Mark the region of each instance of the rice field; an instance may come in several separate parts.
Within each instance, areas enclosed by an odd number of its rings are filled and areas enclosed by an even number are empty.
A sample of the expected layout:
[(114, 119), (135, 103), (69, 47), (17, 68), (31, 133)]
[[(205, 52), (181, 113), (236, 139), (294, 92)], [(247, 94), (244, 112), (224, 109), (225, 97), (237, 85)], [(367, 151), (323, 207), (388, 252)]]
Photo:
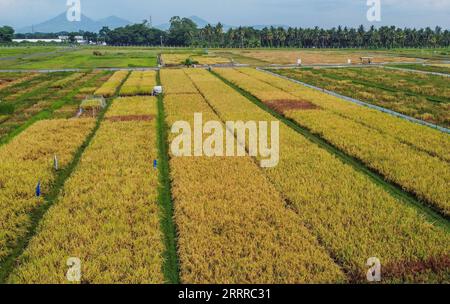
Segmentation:
[(245, 50), (243, 51), (231, 51), (232, 53), (236, 53), (241, 56), (256, 59), (264, 62), (267, 64), (275, 64), (296, 65), (299, 59), (301, 59), (303, 65), (308, 65), (343, 64), (348, 64), (348, 60), (350, 59), (352, 64), (361, 64), (361, 57), (373, 57), (373, 63), (404, 62), (411, 62), (415, 60), (411, 58), (401, 57), (380, 52), (367, 52), (347, 51), (325, 50), (312, 51), (310, 50), (294, 50), (281, 51), (275, 50)]
[(422, 120), (448, 128), (450, 124), (450, 92), (449, 79), (446, 77), (386, 69), (376, 68), (358, 69), (317, 69), (275, 70), (276, 73), (325, 89), (379, 106)]
[[(447, 127), (450, 110), (448, 77), (377, 68), (273, 69), (266, 71), (248, 67), (199, 67), (230, 62), (246, 56), (258, 62), (291, 64), (300, 53), (304, 62), (341, 63), (350, 55), (355, 64), (365, 51), (274, 50), (213, 50), (208, 54), (195, 50), (168, 50), (159, 55), (168, 68), (146, 69), (60, 71), (49, 73), (22, 72), (0, 72), (0, 284), (309, 284), (314, 283), (367, 284), (368, 260), (375, 257), (381, 264), (381, 283), (450, 283), (450, 134), (320, 92), (268, 72), (273, 72)], [(407, 61), (407, 57), (397, 58), (396, 52), (374, 52), (377, 61)], [(182, 68), (181, 64), (187, 57), (199, 62), (197, 68)], [(263, 160), (271, 153), (277, 153), (273, 166), (262, 166)], [(264, 134), (257, 132), (259, 143), (251, 137), (265, 125), (269, 145), (262, 142)], [(163, 87), (163, 95), (152, 96), (154, 86)], [(240, 123), (244, 126), (244, 131), (234, 133)], [(55, 53), (48, 62), (62, 59)], [(141, 55), (130, 50), (124, 56)]]
[(147, 95), (151, 95), (154, 87), (156, 84), (156, 71), (133, 71), (127, 80), (122, 87), (120, 93), (121, 96), (128, 96)]
[(164, 65), (169, 66), (179, 66), (184, 65), (185, 61), (189, 59), (195, 64), (202, 65), (230, 64), (231, 63), (230, 59), (215, 55), (215, 54), (185, 53), (161, 53), (161, 59)]
[[(375, 171), (381, 173), (384, 177), (416, 195), (421, 199), (440, 211), (446, 216), (450, 216), (450, 193), (448, 189), (449, 173), (448, 154), (450, 142), (447, 135), (424, 127), (418, 128), (434, 134), (435, 140), (427, 150), (414, 146), (414, 142), (421, 142), (418, 138), (406, 141), (393, 130), (389, 128), (378, 127), (374, 124), (364, 124), (357, 114), (364, 115), (364, 109), (370, 115), (379, 116), (379, 122), (387, 115), (380, 112), (376, 112), (360, 107), (362, 113), (350, 112), (345, 117), (338, 111), (333, 109), (335, 102), (337, 108), (352, 105), (346, 102), (328, 95), (276, 77), (263, 72), (251, 70), (217, 69), (217, 73), (256, 97), (268, 106), (329, 142), (349, 155), (358, 159)], [(306, 102), (315, 107), (306, 108), (301, 105)], [(258, 80), (245, 73), (258, 74)], [(411, 123), (406, 123), (403, 127), (406, 131)], [(297, 85), (298, 90), (288, 91)]]
[(396, 64), (389, 65), (389, 66), (402, 69), (408, 69), (427, 72), (437, 73), (450, 74), (450, 64), (437, 63), (431, 64), (432, 63), (428, 64), (419, 64), (421, 65), (415, 64), (400, 64), (394, 65)]
[[(19, 133), (25, 128), (38, 120), (52, 118), (70, 118), (75, 116), (79, 101), (85, 97), (80, 91), (93, 82), (98, 80), (103, 73), (95, 72), (80, 73), (60, 72), (49, 74), (26, 74), (18, 78), (17, 82), (6, 87), (0, 90), (0, 142), (8, 141), (11, 137)], [(64, 115), (57, 114), (62, 108), (66, 108), (71, 105), (75, 108), (71, 112)]]
[(117, 90), (125, 80), (128, 77), (129, 73), (128, 71), (118, 71), (113, 74), (102, 86), (95, 91), (94, 95), (102, 96), (105, 97), (109, 97), (113, 96), (116, 92)]

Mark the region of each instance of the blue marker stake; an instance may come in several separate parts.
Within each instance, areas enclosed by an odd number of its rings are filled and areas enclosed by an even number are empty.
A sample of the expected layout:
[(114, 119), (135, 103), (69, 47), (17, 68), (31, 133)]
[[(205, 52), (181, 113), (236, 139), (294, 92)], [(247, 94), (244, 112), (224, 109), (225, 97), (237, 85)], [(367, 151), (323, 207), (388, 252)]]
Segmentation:
[(38, 183), (36, 187), (36, 197), (40, 197), (41, 195), (41, 183), (39, 180)]
[(157, 160), (154, 160), (153, 165), (153, 166), (156, 170), (157, 166)]

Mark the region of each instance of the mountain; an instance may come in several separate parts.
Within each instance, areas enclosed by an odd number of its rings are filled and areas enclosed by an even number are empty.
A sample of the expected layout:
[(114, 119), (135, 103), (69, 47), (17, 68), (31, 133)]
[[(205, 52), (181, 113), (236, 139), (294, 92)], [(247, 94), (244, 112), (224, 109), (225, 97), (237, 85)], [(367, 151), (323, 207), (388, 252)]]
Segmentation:
[(197, 24), (198, 28), (203, 28), (207, 25), (211, 23), (197, 16), (192, 16), (188, 18), (193, 21), (193, 22)]
[[(33, 32), (46, 33), (71, 32), (86, 31), (93, 32), (97, 32), (106, 26), (112, 29), (132, 24), (127, 20), (114, 16), (112, 16), (102, 19), (96, 21), (84, 15), (81, 16), (81, 22), (71, 22), (67, 20), (66, 13), (65, 12), (49, 20), (36, 25), (21, 28), (16, 30), (17, 33), (29, 33)], [(197, 24), (198, 28), (204, 28), (207, 24), (216, 25), (197, 16), (188, 17)], [(165, 23), (160, 25), (154, 27), (161, 30), (168, 30), (170, 27), (170, 23)], [(226, 31), (231, 28), (237, 28), (237, 26), (223, 24), (225, 32)], [(271, 25), (254, 25), (254, 29), (261, 29), (265, 27), (270, 27)], [(272, 25), (278, 27), (282, 27), (286, 28), (286, 26), (280, 25)]]
[(54, 33), (66, 31), (67, 32), (77, 32), (81, 30), (83, 31), (98, 32), (103, 26), (107, 26), (111, 29), (124, 26), (132, 23), (128, 21), (115, 16), (112, 16), (96, 21), (84, 15), (81, 15), (81, 22), (71, 22), (67, 20), (66, 14), (65, 12), (49, 20), (36, 25), (32, 26), (25, 27), (17, 30), (17, 33), (29, 33), (33, 32), (48, 33)]

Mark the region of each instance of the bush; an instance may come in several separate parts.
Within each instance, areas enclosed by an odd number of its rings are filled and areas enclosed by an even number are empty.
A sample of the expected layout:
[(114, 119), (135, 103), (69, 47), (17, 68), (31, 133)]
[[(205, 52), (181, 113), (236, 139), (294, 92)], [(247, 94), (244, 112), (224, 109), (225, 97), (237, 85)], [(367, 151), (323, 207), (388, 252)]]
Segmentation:
[(93, 55), (96, 56), (105, 56), (106, 53), (103, 53), (99, 51), (93, 51)]
[(188, 67), (191, 67), (192, 65), (199, 64), (199, 62), (195, 60), (191, 59), (193, 58), (188, 58), (183, 62), (182, 63), (182, 64)]

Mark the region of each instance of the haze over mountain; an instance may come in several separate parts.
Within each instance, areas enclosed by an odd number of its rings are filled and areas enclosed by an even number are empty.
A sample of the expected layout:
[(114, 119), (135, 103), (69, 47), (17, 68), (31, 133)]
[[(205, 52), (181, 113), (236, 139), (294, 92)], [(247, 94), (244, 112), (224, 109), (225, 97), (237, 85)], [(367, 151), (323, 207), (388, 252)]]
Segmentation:
[(77, 22), (71, 22), (67, 20), (66, 13), (62, 13), (54, 18), (44, 22), (31, 26), (31, 25), (23, 28), (17, 29), (17, 33), (28, 33), (35, 32), (46, 33), (69, 32), (87, 31), (92, 32), (98, 32), (103, 26), (107, 26), (111, 29), (113, 29), (131, 24), (129, 21), (115, 16), (112, 16), (102, 19), (96, 21), (90, 18), (85, 15), (81, 15), (81, 21)]
[[(131, 24), (133, 23), (129, 21), (115, 16), (112, 16), (102, 19), (96, 21), (84, 15), (81, 16), (81, 22), (71, 22), (67, 20), (66, 13), (62, 13), (54, 18), (44, 22), (35, 25), (22, 28), (16, 30), (17, 33), (28, 33), (35, 32), (46, 33), (69, 32), (87, 31), (92, 32), (97, 32), (105, 26), (113, 29)], [(203, 28), (208, 24), (215, 25), (215, 23), (211, 23), (197, 16), (191, 16), (188, 18), (196, 23), (199, 28)], [(170, 27), (170, 23), (163, 23), (165, 24), (156, 25), (153, 27), (163, 30), (168, 30)], [(235, 26), (224, 24), (224, 30), (226, 31), (231, 28), (235, 28), (238, 26)], [(255, 25), (254, 28), (261, 29), (268, 25)], [(279, 26), (286, 27), (282, 25), (272, 25), (277, 27)]]

